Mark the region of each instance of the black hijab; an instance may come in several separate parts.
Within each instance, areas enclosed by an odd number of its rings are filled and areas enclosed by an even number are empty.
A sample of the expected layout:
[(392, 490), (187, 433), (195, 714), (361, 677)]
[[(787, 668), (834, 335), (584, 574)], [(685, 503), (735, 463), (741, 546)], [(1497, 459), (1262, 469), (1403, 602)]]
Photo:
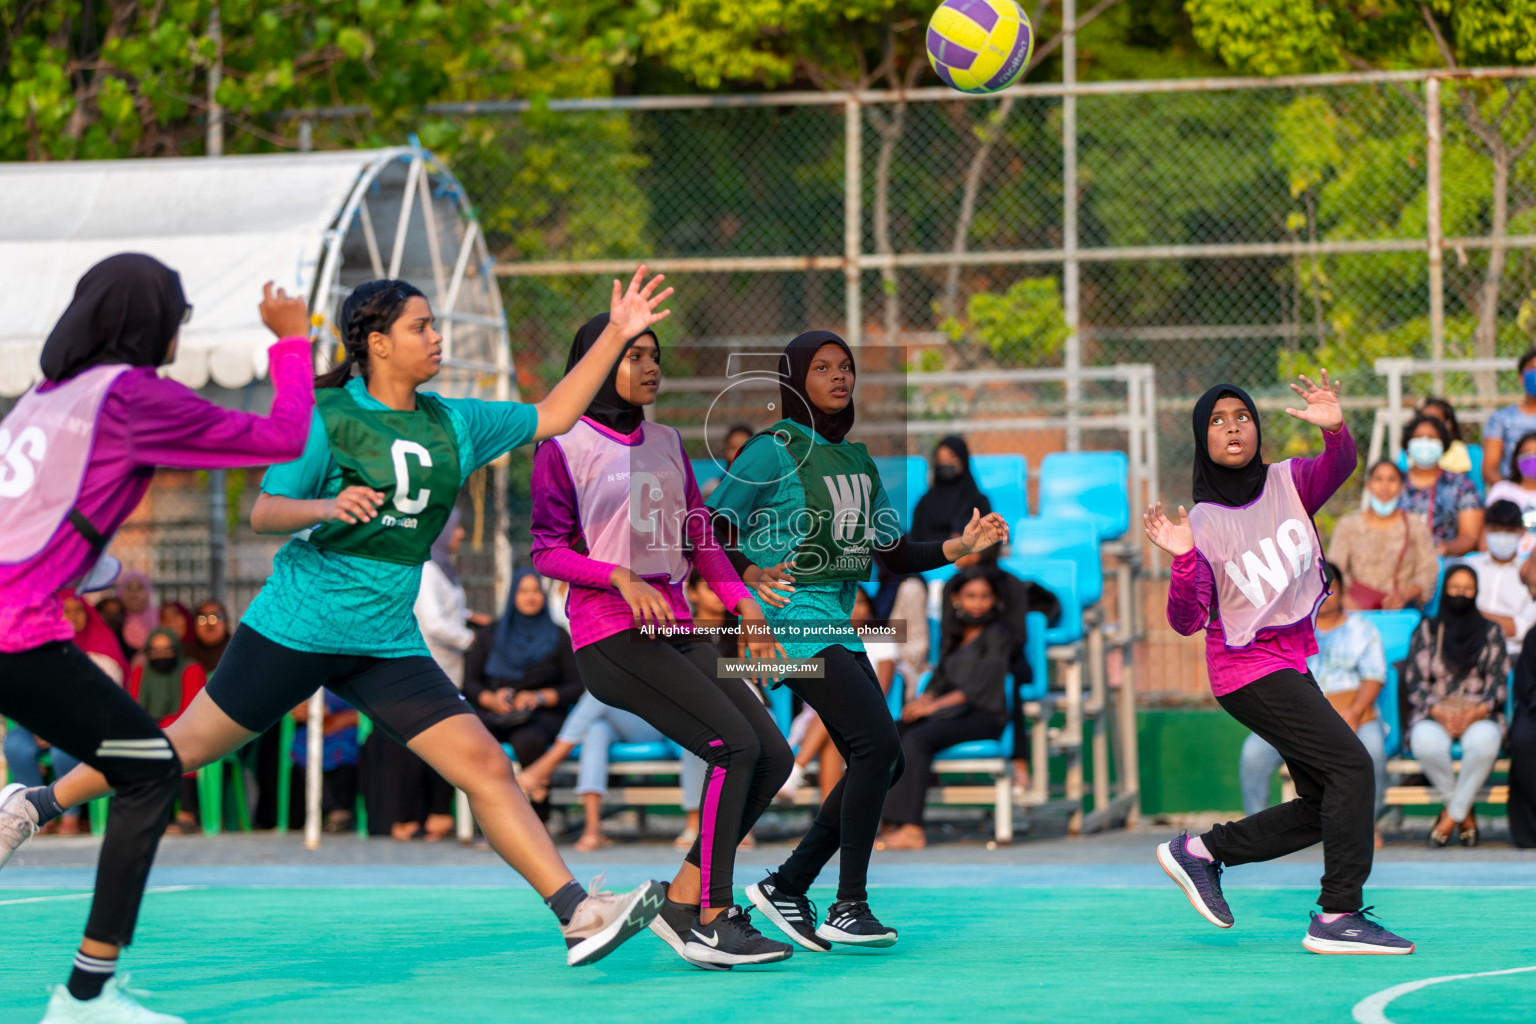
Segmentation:
[[(633, 433), (644, 421), (643, 407), (626, 401), (618, 394), (616, 383), (618, 364), (616, 360), (607, 378), (586, 410), (584, 415), (610, 429), (626, 435)], [(592, 347), (609, 325), (610, 318), (607, 312), (588, 320), (576, 333), (566, 365), (566, 373), (570, 372)], [(626, 342), (624, 351), (641, 337), (648, 335), (657, 341), (659, 357), (660, 342), (653, 331), (647, 330)]]
[(44, 377), (51, 381), (63, 381), (95, 365), (118, 363), (152, 367), (161, 365), (189, 307), (177, 273), (148, 255), (125, 253), (109, 257), (92, 267), (80, 278), (73, 298), (45, 342), (40, 361)]
[(785, 417), (813, 429), (824, 439), (833, 443), (841, 442), (854, 424), (855, 412), (850, 387), (850, 401), (840, 412), (830, 415), (823, 412), (812, 403), (805, 390), (805, 382), (815, 354), (823, 345), (831, 343), (841, 347), (856, 370), (853, 353), (845, 341), (834, 333), (823, 331), (810, 331), (798, 335), (788, 343), (784, 352), (786, 364), (780, 378), (781, 403)]
[(1442, 637), (1440, 649), (1442, 661), (1452, 671), (1454, 680), (1461, 680), (1476, 666), (1488, 641), (1490, 622), (1476, 609), (1476, 590), (1466, 610), (1453, 611), (1446, 590), (1452, 576), (1463, 571), (1473, 576), (1475, 589), (1479, 586), (1475, 570), (1465, 565), (1455, 565), (1448, 569), (1441, 589), (1438, 613), (1431, 621), (1432, 637)]
[[(1255, 501), (1263, 492), (1267, 470), (1262, 458), (1262, 428), (1256, 406), (1246, 391), (1234, 385), (1222, 384), (1211, 388), (1200, 397), (1195, 406), (1192, 419), (1194, 439), (1193, 499), (1195, 503), (1208, 502), (1230, 507), (1240, 507)], [(1235, 397), (1246, 405), (1253, 419), (1257, 440), (1256, 450), (1246, 465), (1238, 469), (1221, 466), (1213, 460), (1209, 452), (1207, 436), (1210, 418), (1217, 402), (1224, 397)]]
[[(933, 462), (934, 478), (929, 490), (920, 497), (915, 508), (909, 538), (914, 541), (944, 541), (963, 532), (971, 517), (973, 508), (979, 508), (983, 515), (991, 511), (989, 502), (974, 480), (967, 443), (958, 435), (950, 435), (937, 442)], [(960, 475), (951, 480), (941, 480), (937, 474), (937, 448), (947, 448), (961, 461)]]

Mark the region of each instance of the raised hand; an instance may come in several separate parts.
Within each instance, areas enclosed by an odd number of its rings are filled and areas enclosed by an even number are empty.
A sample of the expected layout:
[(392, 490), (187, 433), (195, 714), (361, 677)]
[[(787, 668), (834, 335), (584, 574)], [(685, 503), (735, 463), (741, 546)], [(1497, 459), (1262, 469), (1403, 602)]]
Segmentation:
[(1291, 389), (1305, 400), (1306, 406), (1301, 410), (1286, 408), (1286, 413), (1296, 418), (1328, 431), (1336, 430), (1343, 422), (1342, 410), (1338, 397), (1338, 382), (1330, 380), (1327, 369), (1320, 369), (1322, 386), (1318, 387), (1306, 375), (1297, 375), (1304, 387), (1295, 383), (1290, 384)]
[(973, 508), (973, 513), (961, 536), (962, 545), (966, 548), (966, 553), (973, 553), (984, 550), (1007, 540), (1009, 535), (1008, 525), (1000, 514), (993, 512), (983, 517), (977, 508)]
[(289, 296), (283, 288), (274, 288), (274, 283), (270, 281), (263, 286), (263, 298), (258, 308), (264, 324), (279, 338), (296, 337), (304, 338), (309, 336), (311, 323), (304, 299), (297, 296)]
[(1177, 521), (1170, 519), (1163, 511), (1162, 502), (1148, 507), (1143, 517), (1145, 535), (1156, 546), (1174, 557), (1178, 557), (1194, 548), (1193, 535), (1185, 508), (1179, 505)]
[(657, 275), (648, 282), (644, 283), (647, 266), (641, 265), (636, 271), (627, 289), (622, 291), (619, 279), (614, 279), (610, 307), (610, 323), (626, 340), (636, 337), (658, 322), (670, 315), (670, 309), (657, 311), (657, 307), (673, 294), (674, 289), (669, 287), (658, 294), (653, 293), (664, 280), (664, 275)]

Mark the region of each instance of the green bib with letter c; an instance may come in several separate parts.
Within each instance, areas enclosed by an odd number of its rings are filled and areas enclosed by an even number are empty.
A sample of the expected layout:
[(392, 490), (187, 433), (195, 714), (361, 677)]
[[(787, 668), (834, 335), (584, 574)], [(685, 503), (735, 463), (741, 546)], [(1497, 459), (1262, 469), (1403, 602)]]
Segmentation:
[(792, 559), (790, 570), (797, 582), (863, 581), (869, 579), (876, 536), (871, 510), (873, 494), (879, 480), (878, 472), (863, 443), (816, 444), (806, 427), (785, 418), (765, 432), (777, 435), (794, 461), (805, 496), (805, 535)]
[(462, 482), (459, 451), (447, 408), (431, 393), (418, 394), (416, 411), (363, 409), (345, 387), (317, 390), (314, 401), (324, 423), (332, 456), (342, 474), (341, 488), (364, 485), (386, 495), (375, 518), (365, 523), (328, 522), (311, 530), (308, 541), (322, 548), (354, 556), (413, 566), (429, 560), (431, 547), (446, 524)]

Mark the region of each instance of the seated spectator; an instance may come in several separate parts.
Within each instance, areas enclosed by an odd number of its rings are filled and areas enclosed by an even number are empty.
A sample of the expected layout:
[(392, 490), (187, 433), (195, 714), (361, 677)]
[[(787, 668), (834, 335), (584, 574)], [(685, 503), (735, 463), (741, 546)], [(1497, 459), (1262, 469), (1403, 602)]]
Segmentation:
[(1520, 510), (1512, 501), (1498, 500), (1488, 507), (1485, 519), (1486, 552), (1473, 552), (1462, 561), (1474, 569), (1478, 582), (1477, 610), (1488, 620), (1497, 624), (1503, 632), (1511, 659), (1519, 657), (1522, 640), (1531, 626), (1536, 623), (1536, 600), (1523, 580), (1517, 553), (1526, 533)]
[(1495, 483), (1488, 489), (1487, 502), (1491, 506), (1495, 501), (1504, 500), (1510, 501), (1520, 508), (1527, 535), (1521, 544), (1521, 554), (1529, 554), (1536, 542), (1536, 521), (1536, 432), (1521, 436), (1515, 446), (1509, 477)]
[[(872, 616), (874, 621), (894, 625), (905, 638), (895, 644), (897, 671), (907, 689), (913, 688), (929, 666), (928, 586), (921, 575), (899, 575), (891, 573), (877, 560), (878, 587), (872, 599)], [(914, 695), (906, 692), (903, 697)]]
[(1496, 409), (1489, 417), (1483, 431), (1483, 479), (1490, 490), (1498, 481), (1510, 479), (1517, 441), (1527, 434), (1536, 432), (1536, 347), (1522, 354), (1517, 365), (1522, 381), (1523, 393), (1520, 402)]
[(1507, 745), (1510, 757), (1508, 812), (1510, 839), (1515, 847), (1525, 849), (1536, 848), (1536, 643), (1529, 648), (1524, 648), (1516, 664), (1513, 680), (1514, 690), (1513, 716), (1508, 725)]
[(220, 661), (232, 635), (228, 612), (222, 603), (214, 600), (207, 600), (198, 605), (193, 621), (193, 636), (186, 649), (187, 654), (200, 664), (210, 676)]
[(1367, 509), (1345, 514), (1336, 525), (1328, 546), (1327, 559), (1338, 566), (1350, 583), (1342, 598), (1348, 610), (1394, 610), (1422, 605), (1432, 594), (1438, 577), (1439, 565), (1433, 538), (1423, 517), (1404, 511), (1401, 502), (1403, 474), (1392, 461), (1382, 460), (1371, 467), (1366, 480)]
[(446, 524), (430, 550), (430, 558), (423, 566), (414, 612), (424, 640), (431, 655), (451, 681), (462, 689), (464, 673), (464, 653), (474, 644), (475, 634), (470, 625), (487, 626), (493, 621), (487, 615), (469, 612), (456, 564), (457, 553), (466, 533), (461, 521), (461, 514), (456, 507), (450, 513)]
[(1481, 533), (1483, 512), (1475, 485), (1468, 475), (1444, 472), (1438, 465), (1450, 441), (1445, 423), (1435, 417), (1420, 415), (1409, 424), (1406, 446), (1409, 467), (1401, 504), (1405, 510), (1424, 516), (1428, 521), (1440, 555), (1450, 557), (1463, 555), (1475, 549)]
[(74, 643), (91, 658), (92, 662), (118, 686), (125, 685), (128, 671), (128, 662), (120, 642), (110, 627), (97, 611), (69, 588), (60, 593), (63, 603), (65, 616), (74, 631)]
[(159, 626), (159, 616), (151, 583), (147, 575), (137, 572), (125, 572), (119, 578), (115, 587), (115, 595), (123, 603), (124, 615), (121, 637), (125, 652), (131, 660), (143, 648), (150, 632)]
[[(356, 827), (355, 807), (358, 794), (358, 772), (359, 750), (358, 735), (359, 713), (341, 698), (327, 690), (324, 694), (325, 712), (322, 724), (322, 812), (324, 816), (323, 831), (330, 833), (348, 833)], [(293, 776), (292, 792), (304, 794), (308, 753), (308, 722), (309, 704), (305, 701), (289, 713), (297, 724), (290, 753)], [(290, 801), (290, 828), (302, 827), (305, 809), (303, 800)]]
[(1476, 472), (1481, 475), (1481, 466), (1473, 467), (1470, 451), (1465, 443), (1454, 408), (1447, 399), (1436, 397), (1431, 397), (1424, 400), (1418, 411), (1421, 415), (1433, 416), (1445, 423), (1451, 440), (1440, 462), (1440, 468), (1448, 472), (1469, 474)]
[(887, 795), (882, 816), (887, 827), (876, 849), (922, 849), (927, 845), (923, 824), (925, 801), (935, 754), (960, 742), (1000, 737), (1007, 723), (1006, 684), (1012, 652), (1008, 627), (1000, 620), (998, 594), (1001, 587), (993, 570), (974, 566), (955, 575), (947, 586), (940, 659), (924, 692), (903, 707), (899, 727), (906, 767)]
[(192, 638), (192, 623), (193, 617), (189, 609), (179, 601), (173, 601), (159, 606), (159, 626), (170, 629), (174, 632), (185, 650)]
[[(1387, 783), (1386, 731), (1378, 716), (1376, 704), (1387, 670), (1381, 637), (1366, 616), (1346, 616), (1344, 595), (1347, 591), (1347, 578), (1333, 562), (1328, 563), (1329, 591), (1318, 611), (1315, 626), (1318, 652), (1307, 659), (1307, 667), (1324, 695), (1355, 732), (1371, 757), (1375, 778), (1374, 818), (1380, 816), (1385, 806)], [(1245, 739), (1240, 758), (1240, 773), (1245, 815), (1252, 815), (1268, 806), (1272, 780), (1283, 759), (1274, 747), (1254, 733)], [(1375, 843), (1379, 849), (1383, 843), (1378, 830)]]
[(915, 506), (908, 538), (917, 542), (943, 541), (962, 534), (976, 508), (985, 516), (991, 511), (990, 503), (975, 481), (971, 471), (969, 449), (963, 438), (951, 435), (939, 440), (931, 459), (931, 482), (928, 491), (919, 498)]
[[(819, 761), (817, 772), (818, 787), (824, 802), (843, 774), (846, 764), (815, 711), (807, 704), (793, 721), (788, 739), (796, 754), (790, 775), (779, 791), (778, 800), (792, 804), (805, 780), (805, 771), (813, 761)], [(863, 644), (883, 693), (889, 694), (897, 671), (897, 644), (866, 639)], [(863, 587), (856, 588), (851, 620), (855, 628), (864, 628), (874, 624), (873, 603)]]
[[(1509, 658), (1503, 630), (1477, 611), (1478, 577), (1472, 567), (1462, 564), (1447, 569), (1437, 616), (1425, 619), (1414, 632), (1402, 680), (1411, 711), (1408, 723), (1408, 738), (1412, 753), (1445, 805), (1428, 838), (1430, 848), (1444, 847), (1459, 832), (1462, 845), (1475, 847), (1479, 836), (1472, 808), (1477, 794), (1491, 772), (1502, 742)], [(1451, 748), (1459, 740), (1462, 749), (1460, 774), (1453, 770)]]
[[(464, 693), (495, 739), (511, 745), (519, 765), (532, 765), (553, 743), (569, 710), (584, 692), (568, 634), (551, 620), (540, 576), (530, 568), (516, 573), (505, 613), (494, 625), (480, 629), (465, 661)], [(547, 799), (533, 804), (542, 819), (547, 820), (549, 811)]]
[[(582, 798), (584, 821), (582, 834), (574, 845), (578, 852), (591, 852), (613, 843), (602, 831), (602, 809), (608, 790), (610, 746), (616, 742), (639, 743), (662, 742), (665, 738), (660, 732), (636, 715), (604, 704), (589, 693), (584, 693), (565, 720), (555, 741), (545, 753), (517, 774), (518, 782), (531, 801), (546, 801), (554, 771), (579, 747), (576, 793)], [(697, 815), (705, 776), (704, 761), (684, 755), (680, 776), (684, 809)]]
[[(208, 681), (202, 665), (184, 655), (179, 637), (172, 627), (161, 627), (149, 633), (139, 662), (132, 667), (128, 683), (128, 691), (146, 712), (163, 728), (174, 722)], [(182, 778), (177, 812), (167, 831), (176, 834), (196, 834), (198, 827), (195, 774), (189, 773)]]
[(100, 598), (95, 604), (95, 610), (114, 635), (124, 653), (128, 654), (128, 649), (123, 640), (123, 631), (126, 619), (126, 609), (121, 599), (110, 594)]

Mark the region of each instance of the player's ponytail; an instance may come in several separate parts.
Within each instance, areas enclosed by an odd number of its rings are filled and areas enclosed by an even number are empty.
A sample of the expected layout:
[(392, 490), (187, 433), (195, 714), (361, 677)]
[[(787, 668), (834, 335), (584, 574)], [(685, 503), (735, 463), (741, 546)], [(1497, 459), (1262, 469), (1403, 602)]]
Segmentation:
[(315, 388), (344, 387), (356, 371), (366, 379), (368, 373), (369, 339), (374, 332), (388, 334), (394, 323), (402, 314), (409, 299), (424, 296), (420, 289), (401, 279), (378, 279), (358, 285), (344, 302), (341, 314), (341, 333), (345, 356), (341, 363), (315, 378)]

